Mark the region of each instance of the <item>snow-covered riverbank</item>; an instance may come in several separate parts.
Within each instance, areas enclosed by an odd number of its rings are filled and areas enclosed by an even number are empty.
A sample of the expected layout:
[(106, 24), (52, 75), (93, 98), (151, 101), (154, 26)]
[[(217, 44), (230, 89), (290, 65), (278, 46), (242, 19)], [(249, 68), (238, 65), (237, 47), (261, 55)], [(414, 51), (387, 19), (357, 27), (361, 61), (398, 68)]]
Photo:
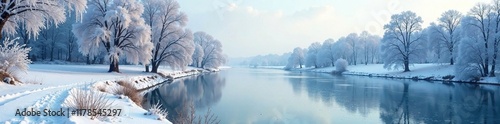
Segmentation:
[[(345, 75), (368, 76), (385, 78), (406, 79), (420, 80), (441, 81), (466, 82), (468, 81), (459, 81), (454, 78), (449, 79), (454, 76), (454, 69), (453, 65), (443, 64), (415, 64), (412, 66), (410, 66), (410, 72), (402, 72), (402, 70), (388, 70), (383, 68), (383, 64), (369, 64), (367, 65), (362, 64), (358, 65), (349, 65), (347, 68), (348, 71), (343, 73)], [(297, 71), (306, 71), (315, 72), (330, 73), (335, 70), (335, 67), (327, 67), (325, 68), (312, 68), (294, 69)], [(500, 77), (485, 77), (480, 80), (476, 83), (493, 84), (500, 84)]]
[[(112, 108), (117, 108), (122, 110), (121, 116), (107, 117), (92, 120), (87, 116), (69, 116), (67, 111), (64, 116), (43, 116), (44, 109), (57, 110), (70, 110), (62, 104), (68, 97), (73, 95), (71, 89), (86, 89), (98, 91), (103, 88), (110, 90), (117, 86), (116, 82), (121, 81), (125, 81), (132, 82), (133, 86), (138, 89), (143, 89), (157, 85), (163, 82), (169, 78), (173, 79), (191, 75), (199, 74), (201, 72), (209, 72), (196, 68), (188, 68), (189, 71), (174, 71), (167, 68), (162, 68), (161, 74), (147, 73), (142, 72), (143, 66), (127, 65), (121, 66), (122, 73), (106, 73), (108, 65), (58, 65), (32, 64), (28, 72), (19, 74), (20, 80), (26, 83), (14, 86), (0, 82), (0, 110), (3, 110), (0, 114), (0, 122), (5, 123), (101, 123), (117, 123), (121, 122), (134, 123), (171, 123), (167, 120), (157, 120), (157, 117), (144, 115), (147, 111), (134, 103), (129, 99), (121, 99), (110, 93), (104, 93), (106, 98), (113, 102)], [(41, 116), (22, 116), (16, 115), (17, 110), (22, 110), (25, 108), (43, 112)]]

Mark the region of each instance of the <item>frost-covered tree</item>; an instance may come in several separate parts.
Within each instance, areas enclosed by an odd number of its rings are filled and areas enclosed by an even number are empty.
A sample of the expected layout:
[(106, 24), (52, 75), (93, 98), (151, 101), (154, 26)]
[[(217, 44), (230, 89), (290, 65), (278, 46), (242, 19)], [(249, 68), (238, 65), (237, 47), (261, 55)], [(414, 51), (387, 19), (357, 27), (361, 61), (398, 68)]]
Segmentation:
[(308, 67), (313, 67), (314, 65), (314, 68), (318, 68), (320, 66), (320, 62), (319, 64), (318, 59), (319, 59), (318, 54), (321, 48), (321, 44), (319, 42), (315, 42), (311, 44), (308, 49), (305, 62), (305, 66)]
[(201, 45), (198, 44), (194, 44), (194, 46), (193, 59), (192, 57), (193, 63), (191, 65), (196, 67), (200, 67), (201, 65), (201, 60), (203, 60), (203, 56), (205, 56), (203, 52), (203, 47), (202, 49)]
[(459, 33), (457, 29), (459, 26), (462, 15), (461, 13), (455, 10), (449, 10), (444, 12), (438, 20), (438, 24), (431, 24), (427, 36), (429, 37), (429, 41), (434, 43), (430, 43), (439, 51), (438, 56), (441, 56), (441, 52), (442, 50), (444, 54), (443, 57), (438, 57), (441, 58), (445, 58), (451, 64), (449, 65), (453, 65), (456, 57), (456, 51), (458, 43), (460, 39), (460, 35), (457, 33)]
[(462, 38), (459, 42), (458, 51), (457, 62), (454, 69), (455, 74), (458, 80), (470, 80), (476, 77), (485, 76), (488, 74), (484, 71), (485, 67), (484, 59), (487, 57), (484, 51), (484, 41), (482, 34), (481, 29), (476, 27), (472, 23), (477, 23), (474, 17), (467, 16), (462, 19), (461, 26), (460, 30)]
[(43, 56), (44, 60), (46, 56), (47, 57), (51, 60), (49, 61), (54, 61), (55, 56), (57, 53), (55, 52), (63, 47), (64, 47), (62, 41), (67, 32), (63, 32), (63, 28), (57, 27), (53, 24), (50, 24), (46, 26), (50, 28), (48, 28), (41, 31), (40, 30), (40, 34), (39, 41), (44, 43), (44, 48), (40, 48), (43, 49), (44, 49), (44, 53), (47, 53)]
[(490, 19), (493, 24), (490, 25), (491, 31), (492, 29), (493, 43), (492, 64), (491, 69), (489, 73), (489, 76), (495, 76), (495, 70), (497, 70), (496, 66), (498, 57), (499, 56), (498, 53), (500, 42), (500, 0), (493, 0), (493, 2), (491, 6), (492, 12), (489, 16)]
[(305, 63), (305, 54), (307, 50), (303, 49), (299, 47), (295, 48), (294, 48), (293, 52), (290, 56), (288, 60), (288, 63), (286, 67), (285, 68), (287, 69), (296, 68), (298, 65), (300, 69), (301, 68), (302, 68)]
[[(198, 59), (192, 62), (195, 64), (199, 64), (200, 65), (195, 65), (196, 67), (207, 68), (217, 68), (223, 65), (226, 61), (226, 57), (223, 55), (222, 50), (222, 45), (219, 40), (215, 39), (210, 35), (204, 32), (198, 32), (194, 33), (194, 42), (195, 44), (200, 46), (201, 47), (195, 46), (195, 50), (197, 48), (201, 48), (203, 51), (203, 55), (200, 60)], [(194, 53), (193, 58), (198, 57), (199, 57), (199, 54), (195, 54)]]
[(204, 52), (204, 51), (201, 45), (199, 44), (195, 44), (195, 49), (192, 56), (192, 66), (199, 67), (201, 66), (201, 61), (203, 60)]
[(151, 31), (149, 27), (141, 16), (144, 10), (143, 6), (139, 1), (133, 0), (90, 0), (87, 11), (83, 16), (82, 22), (74, 25), (73, 32), (77, 38), (81, 53), (93, 57), (98, 56), (103, 50), (107, 55), (107, 59), (110, 63), (109, 72), (119, 72), (119, 63), (120, 57), (125, 57), (127, 62), (135, 64), (141, 63), (144, 64), (149, 64), (151, 57), (151, 53), (153, 46), (150, 40)]
[(442, 28), (435, 23), (431, 23), (427, 28), (423, 29), (423, 31), (426, 35), (427, 45), (426, 43), (428, 53), (427, 58), (428, 62), (437, 62), (441, 63), (442, 62), (450, 62), (448, 55), (451, 55), (447, 52), (446, 48), (447, 49), (443, 41), (442, 43), (442, 35), (439, 33), (437, 32), (445, 32)]
[[(490, 36), (492, 31), (490, 27), (491, 23), (491, 19), (487, 17), (491, 12), (491, 6), (485, 3), (478, 3), (469, 11), (468, 15), (473, 20), (469, 20), (466, 24), (473, 27), (473, 28), (477, 28), (477, 30), (479, 33), (480, 38), (482, 42), (483, 46), (481, 49), (483, 50), (482, 54), (484, 54), (483, 58), (481, 60), (483, 61), (481, 67), (484, 74), (487, 74), (489, 69), (490, 62), (489, 51), (489, 47), (491, 36)], [(464, 26), (467, 27), (469, 26)]]
[[(148, 24), (152, 27), (152, 38), (151, 40), (155, 46), (153, 50), (153, 56), (151, 62), (152, 68), (152, 72), (157, 72), (158, 68), (161, 64), (165, 64), (169, 65), (172, 69), (180, 69), (184, 70), (186, 66), (192, 63), (192, 55), (195, 50), (195, 47), (193, 41), (193, 37), (191, 31), (184, 29), (187, 21), (187, 16), (183, 13), (179, 11), (180, 7), (176, 0), (144, 0), (145, 8), (146, 8), (143, 16)], [(146, 65), (146, 72), (149, 72), (149, 67)]]
[(345, 39), (350, 46), (351, 53), (351, 57), (349, 59), (351, 63), (351, 64), (355, 65), (357, 64), (358, 54), (359, 56), (360, 42), (359, 37), (357, 33), (352, 33), (348, 35)]
[(321, 46), (321, 48), (319, 52), (317, 57), (318, 59), (318, 63), (320, 63), (327, 66), (334, 66), (334, 61), (335, 63), (336, 55), (335, 57), (336, 51), (334, 50), (334, 46), (335, 42), (333, 39), (326, 39)]
[(251, 67), (266, 66), (286, 66), (288, 57), (290, 53), (285, 53), (281, 55), (275, 54), (259, 55), (248, 58), (246, 60), (247, 63), (239, 63), (242, 65), (246, 65)]
[(385, 32), (381, 42), (382, 43), (381, 47), (382, 53), (382, 59), (384, 63), (384, 68), (389, 69), (396, 69), (401, 67), (404, 68), (404, 72), (410, 71), (409, 66), (412, 63), (418, 62), (417, 59), (423, 56), (424, 52), (422, 46), (424, 38), (422, 38), (421, 29), (422, 31), (421, 25), (422, 21), (421, 17), (410, 11), (405, 11), (399, 14), (392, 15), (389, 24), (384, 25)]
[(379, 43), (381, 38), (380, 37), (376, 35), (372, 35), (365, 31), (361, 33), (359, 37), (359, 46), (361, 54), (363, 57), (363, 62), (366, 66), (371, 60), (371, 63), (374, 63), (374, 59), (378, 56)]
[(28, 53), (30, 52), (31, 48), (27, 47), (26, 48), (24, 44), (22, 45), (21, 45), (15, 41), (16, 39), (11, 40), (7, 37), (0, 46), (0, 71), (6, 72), (10, 74), (13, 74), (15, 70), (26, 71), (28, 68), (28, 64), (32, 63), (31, 62), (31, 61), (28, 57)]
[(66, 17), (65, 13), (67, 9), (68, 10), (74, 10), (78, 15), (82, 13), (86, 8), (87, 0), (2, 0), (0, 6), (0, 29), (2, 32), (0, 34), (0, 38), (2, 38), (1, 34), (5, 33), (13, 35), (16, 31), (17, 28), (22, 27), (27, 31), (27, 33), (35, 37), (36, 37), (41, 29), (46, 28), (46, 24), (49, 23), (59, 24), (65, 21)]
[(336, 43), (335, 41), (333, 48), (336, 52), (335, 52), (336, 54), (335, 55), (337, 59), (340, 58), (346, 59), (351, 58), (352, 54), (353, 54), (351, 49), (354, 49), (349, 44), (345, 37), (341, 37), (341, 39), (340, 37)]

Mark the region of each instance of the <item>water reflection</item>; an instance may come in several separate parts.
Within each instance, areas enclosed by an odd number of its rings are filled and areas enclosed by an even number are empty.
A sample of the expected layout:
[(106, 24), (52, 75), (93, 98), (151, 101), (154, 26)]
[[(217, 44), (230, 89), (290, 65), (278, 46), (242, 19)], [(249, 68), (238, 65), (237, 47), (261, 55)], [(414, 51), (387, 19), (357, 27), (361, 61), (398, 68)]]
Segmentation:
[(367, 80), (359, 80), (353, 81), (352, 77), (348, 78), (344, 76), (340, 75), (333, 75), (317, 73), (292, 73), (289, 75), (304, 75), (308, 77), (315, 77), (313, 78), (290, 78), (289, 81), (292, 86), (294, 91), (300, 93), (300, 89), (306, 90), (308, 96), (311, 100), (316, 101), (321, 101), (327, 106), (332, 106), (333, 104), (337, 104), (342, 106), (348, 111), (352, 113), (358, 113), (365, 117), (370, 111), (370, 109), (377, 107), (378, 101), (380, 94), (380, 88), (377, 83), (372, 83)]
[(201, 74), (203, 75), (189, 77), (174, 81), (174, 83), (162, 86), (146, 94), (144, 98), (146, 99), (143, 103), (143, 108), (148, 108), (152, 105), (159, 103), (161, 104), (163, 109), (165, 109), (169, 112), (168, 119), (175, 122), (175, 119), (181, 117), (187, 117), (190, 111), (190, 105), (193, 104), (196, 109), (206, 109), (220, 101), (222, 94), (222, 90), (225, 85), (225, 78), (220, 77), (217, 73), (210, 73), (206, 74)]
[(339, 105), (352, 114), (358, 114), (365, 117), (372, 112), (378, 112), (382, 122), (387, 123), (434, 123), (438, 124), (447, 123), (500, 123), (500, 107), (499, 98), (500, 88), (496, 86), (482, 86), (467, 84), (443, 84), (440, 82), (419, 82), (408, 80), (388, 80), (379, 78), (375, 78), (351, 76), (333, 76), (320, 74), (302, 73), (293, 73), (289, 75), (300, 76), (305, 76), (309, 78), (288, 78), (294, 93), (301, 94), (303, 89), (311, 101), (322, 102), (328, 106), (335, 104)]
[[(499, 123), (499, 117), (496, 111), (500, 110), (500, 104), (495, 101), (498, 97), (498, 88), (490, 86), (478, 86), (467, 84), (456, 84), (453, 86), (440, 84), (418, 83), (404, 83), (391, 86), (384, 86), (383, 94), (381, 100), (380, 106), (381, 112), (380, 116), (383, 121), (387, 123)], [(496, 88), (496, 94), (491, 88)]]
[(142, 105), (146, 108), (152, 104), (159, 102), (169, 111), (169, 119), (174, 121), (177, 116), (186, 116), (175, 112), (188, 113), (189, 108), (188, 103), (194, 103), (197, 110), (206, 110), (209, 106), (214, 110), (213, 112), (220, 117), (222, 123), (358, 123), (428, 123), (432, 124), (453, 123), (500, 123), (499, 106), (500, 87), (494, 86), (463, 84), (444, 84), (440, 82), (432, 82), (349, 76), (340, 76), (321, 73), (289, 72), (278, 70), (252, 69), (232, 69), (217, 73), (212, 73), (183, 79), (170, 85), (166, 85), (146, 94), (147, 101)]

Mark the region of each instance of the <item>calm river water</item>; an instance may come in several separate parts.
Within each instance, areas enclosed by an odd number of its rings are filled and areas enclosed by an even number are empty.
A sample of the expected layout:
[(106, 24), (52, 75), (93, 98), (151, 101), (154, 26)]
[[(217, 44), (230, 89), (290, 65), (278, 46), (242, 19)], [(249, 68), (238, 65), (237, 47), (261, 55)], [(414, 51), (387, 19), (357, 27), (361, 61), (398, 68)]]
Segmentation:
[(187, 114), (191, 102), (194, 106), (197, 115), (203, 116), (209, 107), (223, 124), (270, 123), (306, 123), (310, 124), (353, 123), (432, 123), (440, 124), (447, 123), (500, 123), (500, 87), (494, 86), (463, 84), (444, 84), (440, 82), (432, 82), (350, 76), (341, 76), (322, 73), (294, 72), (272, 69), (231, 68), (215, 73), (209, 73), (180, 79), (171, 84), (162, 86), (146, 94), (143, 106), (147, 107), (158, 102), (169, 112), (169, 120), (182, 116), (181, 112)]

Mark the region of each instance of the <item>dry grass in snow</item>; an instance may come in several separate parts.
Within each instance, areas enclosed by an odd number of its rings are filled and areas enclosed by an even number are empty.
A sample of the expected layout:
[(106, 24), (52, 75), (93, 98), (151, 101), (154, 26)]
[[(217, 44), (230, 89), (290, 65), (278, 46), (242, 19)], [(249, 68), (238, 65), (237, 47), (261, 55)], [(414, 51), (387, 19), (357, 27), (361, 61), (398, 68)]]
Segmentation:
[(141, 103), (143, 99), (143, 95), (142, 97), (141, 92), (136, 89), (132, 83), (125, 81), (122, 80), (117, 82), (119, 86), (114, 88), (113, 94), (121, 96), (126, 96), (136, 104), (136, 105), (141, 106)]
[[(106, 94), (96, 91), (79, 89), (73, 88), (70, 92), (68, 98), (66, 98), (63, 104), (63, 106), (73, 109), (88, 109), (92, 110), (109, 109), (113, 105), (113, 101), (110, 101), (110, 99), (106, 97)], [(98, 114), (95, 115), (97, 116), (91, 116), (91, 120), (96, 119)]]

